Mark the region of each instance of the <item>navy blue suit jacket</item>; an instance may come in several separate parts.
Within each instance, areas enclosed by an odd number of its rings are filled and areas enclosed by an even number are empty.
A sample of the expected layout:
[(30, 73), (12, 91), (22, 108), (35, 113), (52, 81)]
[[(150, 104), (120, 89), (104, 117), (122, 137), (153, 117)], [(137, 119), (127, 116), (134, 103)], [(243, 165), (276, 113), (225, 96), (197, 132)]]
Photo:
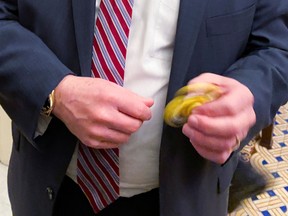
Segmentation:
[[(77, 139), (71, 134), (60, 120), (54, 118), (43, 136), (33, 139), (41, 107), (49, 94), (66, 75), (72, 73), (82, 76), (89, 76), (90, 72), (95, 5), (95, 0), (0, 0), (0, 103), (13, 121), (13, 147), (9, 170), (9, 192), (14, 216), (51, 216), (55, 197), (70, 160)], [(193, 77), (207, 71), (233, 78), (247, 86), (256, 98), (254, 106), (257, 118), (257, 122), (241, 145), (243, 146), (262, 128), (270, 123), (279, 107), (287, 101), (288, 91), (288, 0), (180, 0), (180, 7), (170, 81), (167, 100), (171, 99), (175, 91)], [(175, 129), (164, 125), (162, 139), (160, 161), (160, 194), (161, 216), (182, 216), (193, 215), (214, 216), (226, 215), (228, 190), (237, 162), (237, 155), (233, 154), (225, 164), (218, 165), (200, 157), (179, 128)]]

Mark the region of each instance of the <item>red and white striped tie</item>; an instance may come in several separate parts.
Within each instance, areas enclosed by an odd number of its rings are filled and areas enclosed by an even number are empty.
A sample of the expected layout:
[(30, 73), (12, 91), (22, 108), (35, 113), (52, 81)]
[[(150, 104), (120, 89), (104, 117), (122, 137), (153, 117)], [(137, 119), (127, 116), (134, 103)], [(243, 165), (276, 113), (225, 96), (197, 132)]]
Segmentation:
[[(93, 43), (92, 68), (92, 76), (102, 78), (116, 83), (122, 86), (124, 75), (126, 53), (126, 49), (128, 42), (129, 29), (131, 21), (132, 13), (133, 0), (101, 0), (100, 9), (97, 15)], [(95, 213), (98, 212), (114, 201), (119, 197), (119, 149), (92, 149), (80, 143), (79, 148), (77, 166), (78, 166), (77, 175), (77, 179), (78, 183), (88, 199)]]

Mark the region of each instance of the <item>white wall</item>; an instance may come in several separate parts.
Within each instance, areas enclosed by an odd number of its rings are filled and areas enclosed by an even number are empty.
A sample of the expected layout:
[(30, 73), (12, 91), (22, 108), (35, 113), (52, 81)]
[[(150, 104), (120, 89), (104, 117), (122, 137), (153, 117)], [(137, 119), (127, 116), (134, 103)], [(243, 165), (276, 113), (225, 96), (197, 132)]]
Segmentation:
[(12, 142), (11, 125), (11, 121), (4, 111), (0, 105), (0, 162), (6, 165), (8, 165), (9, 160), (12, 147)]

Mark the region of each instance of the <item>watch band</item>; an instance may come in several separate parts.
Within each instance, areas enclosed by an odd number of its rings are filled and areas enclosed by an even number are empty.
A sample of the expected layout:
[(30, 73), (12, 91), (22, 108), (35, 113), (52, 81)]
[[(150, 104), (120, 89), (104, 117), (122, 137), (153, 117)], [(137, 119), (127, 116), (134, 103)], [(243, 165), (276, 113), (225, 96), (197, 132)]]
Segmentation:
[(44, 105), (41, 110), (41, 114), (48, 117), (50, 116), (52, 112), (55, 105), (55, 100), (54, 89), (49, 95)]

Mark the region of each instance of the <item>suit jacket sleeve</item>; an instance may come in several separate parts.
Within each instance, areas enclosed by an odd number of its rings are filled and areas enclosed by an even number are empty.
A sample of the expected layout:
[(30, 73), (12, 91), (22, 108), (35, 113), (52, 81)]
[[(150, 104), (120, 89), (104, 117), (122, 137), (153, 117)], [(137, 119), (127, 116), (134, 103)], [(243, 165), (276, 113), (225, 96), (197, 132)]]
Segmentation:
[(8, 1), (4, 0), (0, 0), (0, 75), (0, 103), (9, 116), (19, 129), (30, 142), (33, 142), (34, 136), (38, 121), (40, 110), (49, 94), (65, 76), (71, 72), (42, 41), (38, 36), (22, 26), (18, 21), (17, 0), (12, 0)]
[(266, 0), (262, 0), (258, 1), (253, 24), (251, 34), (246, 52), (241, 58), (226, 71), (224, 75), (234, 78), (246, 85), (251, 91), (255, 98), (254, 108), (256, 113), (257, 123), (251, 131), (251, 135), (255, 134), (265, 126), (271, 123), (279, 107), (287, 101), (288, 97), (288, 12), (288, 0), (278, 0), (274, 1)]

